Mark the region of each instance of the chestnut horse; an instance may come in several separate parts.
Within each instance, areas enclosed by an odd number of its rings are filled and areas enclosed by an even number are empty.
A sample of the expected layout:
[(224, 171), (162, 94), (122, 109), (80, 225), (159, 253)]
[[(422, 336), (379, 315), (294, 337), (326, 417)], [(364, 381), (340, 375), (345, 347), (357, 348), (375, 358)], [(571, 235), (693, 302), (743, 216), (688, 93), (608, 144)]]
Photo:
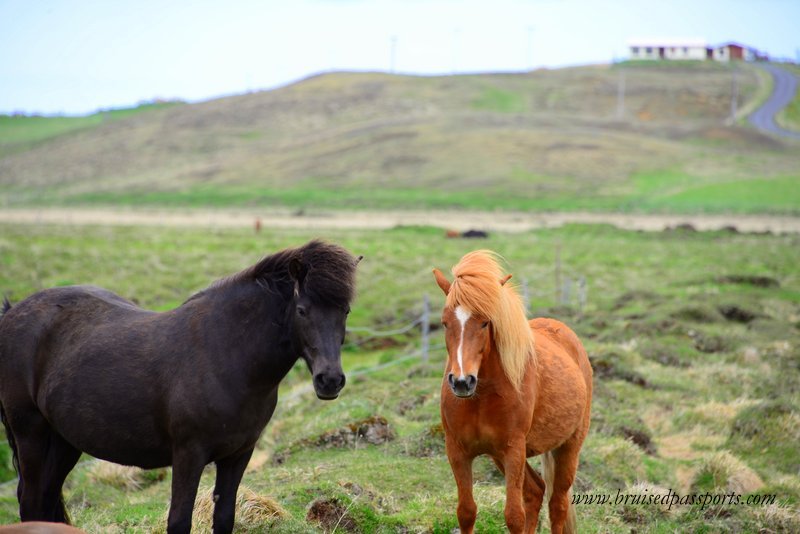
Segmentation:
[[(527, 321), (523, 303), (515, 288), (506, 283), (512, 275), (504, 275), (494, 252), (482, 250), (466, 254), (452, 270), (454, 277), (452, 284), (439, 270), (433, 269), (436, 281), (447, 297), (442, 317), (449, 356), (441, 390), (441, 413), (448, 457), (458, 488), (457, 516), (462, 534), (473, 533), (477, 511), (472, 492), (472, 464), (475, 457), (488, 454), (506, 478), (505, 520), (510, 532), (535, 532), (544, 495), (548, 496), (552, 533), (576, 532), (576, 516), (571, 500), (571, 487), (575, 478), (580, 450), (589, 428), (592, 391), (592, 370), (585, 350), (574, 332), (561, 322), (543, 318)], [(544, 479), (528, 465), (526, 458), (542, 454)]]

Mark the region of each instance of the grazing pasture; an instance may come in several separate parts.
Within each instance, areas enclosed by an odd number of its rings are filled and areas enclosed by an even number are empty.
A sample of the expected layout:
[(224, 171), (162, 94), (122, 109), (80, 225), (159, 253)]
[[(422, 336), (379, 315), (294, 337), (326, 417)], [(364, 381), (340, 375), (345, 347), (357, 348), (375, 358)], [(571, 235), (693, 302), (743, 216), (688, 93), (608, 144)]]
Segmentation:
[[(466, 252), (483, 246), (504, 255), (515, 280), (530, 280), (532, 314), (557, 317), (581, 336), (595, 371), (591, 429), (582, 449), (575, 495), (635, 495), (703, 492), (777, 496), (772, 505), (663, 506), (640, 504), (576, 504), (581, 532), (759, 530), (798, 531), (800, 494), (800, 368), (800, 236), (750, 235), (728, 232), (699, 233), (683, 230), (658, 233), (625, 232), (604, 226), (571, 226), (518, 234), (494, 233), (484, 241), (446, 239), (440, 229), (411, 227), (382, 231), (331, 231), (322, 236), (366, 257), (358, 267), (358, 293), (347, 325), (384, 329), (416, 319), (426, 292), (435, 311), (445, 303), (430, 274), (432, 267), (449, 268)], [(370, 340), (361, 332), (350, 333), (341, 358), (349, 380), (338, 400), (327, 403), (315, 399), (305, 367), (294, 367), (281, 386), (276, 413), (256, 447), (237, 500), (237, 529), (243, 532), (396, 531), (449, 532), (456, 526), (456, 490), (445, 454), (439, 415), (439, 393), (446, 356), (437, 313), (432, 313), (432, 361), (398, 360), (418, 347), (417, 332)], [(187, 295), (271, 252), (320, 236), (304, 231), (239, 230), (1, 225), (0, 230), (0, 289), (15, 302), (43, 287), (83, 283), (99, 284), (150, 309), (167, 310), (179, 305)], [(171, 477), (169, 471), (140, 472), (113, 468), (84, 456), (65, 483), (65, 503), (76, 525), (90, 532), (156, 532), (165, 530)], [(503, 528), (504, 480), (489, 459), (475, 462), (475, 499), (480, 509), (476, 530), (489, 533)], [(589, 298), (583, 310), (555, 304), (553, 270), (558, 249), (563, 270), (586, 276)], [(208, 529), (213, 469), (203, 474), (194, 523)], [(15, 483), (0, 485), (0, 524), (18, 520)], [(0, 448), (4, 479), (12, 479), (5, 443)]]

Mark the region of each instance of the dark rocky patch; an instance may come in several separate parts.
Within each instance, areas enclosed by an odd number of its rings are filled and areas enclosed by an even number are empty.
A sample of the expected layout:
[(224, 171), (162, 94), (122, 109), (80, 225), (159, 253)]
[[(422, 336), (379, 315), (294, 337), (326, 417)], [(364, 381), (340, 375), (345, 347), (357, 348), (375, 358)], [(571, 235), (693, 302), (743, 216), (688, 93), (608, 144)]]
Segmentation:
[(443, 455), (445, 451), (445, 434), (441, 423), (430, 426), (419, 435), (412, 439), (407, 450), (409, 455), (416, 457), (430, 457)]
[(636, 301), (641, 301), (649, 303), (656, 302), (663, 300), (661, 296), (653, 292), (642, 290), (633, 290), (622, 294), (615, 301), (612, 309), (615, 311), (620, 309)]
[(704, 305), (694, 305), (692, 306), (688, 306), (675, 311), (671, 315), (673, 318), (685, 321), (704, 323), (710, 323), (717, 322), (720, 318), (719, 313), (713, 307)]
[(715, 335), (708, 335), (692, 330), (688, 332), (689, 337), (692, 339), (693, 345), (698, 351), (705, 353), (715, 353), (724, 351), (727, 347), (723, 338)]
[(309, 522), (318, 524), (324, 532), (331, 532), (335, 530), (343, 530), (349, 532), (358, 532), (358, 526), (355, 520), (348, 515), (348, 511), (346, 506), (336, 498), (327, 498), (323, 497), (312, 502), (307, 512), (306, 519)]
[(429, 395), (422, 394), (412, 398), (408, 398), (403, 400), (399, 403), (398, 402), (397, 411), (400, 415), (404, 415), (415, 408), (424, 404), (429, 397)]
[(715, 282), (722, 284), (735, 284), (748, 285), (765, 288), (775, 288), (780, 287), (780, 282), (776, 279), (768, 276), (750, 275), (726, 275), (715, 278)]
[(625, 426), (620, 427), (620, 433), (627, 439), (628, 439), (649, 455), (654, 455), (657, 453), (657, 449), (649, 433), (642, 429), (633, 428)]
[(385, 418), (381, 416), (373, 416), (357, 422), (351, 423), (342, 428), (327, 432), (317, 438), (306, 441), (311, 445), (322, 448), (328, 448), (352, 446), (358, 442), (364, 442), (375, 445), (383, 444), (393, 440), (395, 436), (394, 432)]
[(742, 323), (749, 323), (759, 316), (757, 313), (747, 310), (736, 305), (720, 305), (717, 309), (727, 320)]
[(611, 353), (612, 354), (590, 355), (589, 359), (593, 369), (595, 378), (608, 379), (620, 379), (642, 387), (649, 387), (650, 385), (642, 375), (628, 368), (619, 362), (618, 355)]
[(698, 231), (692, 224), (688, 223), (681, 223), (674, 226), (669, 226), (664, 229), (664, 232), (676, 232), (693, 233)]
[(641, 355), (646, 359), (657, 362), (665, 366), (683, 368), (689, 367), (691, 364), (688, 362), (683, 360), (674, 352), (661, 345), (650, 345), (641, 349)]
[(276, 452), (272, 458), (272, 464), (279, 465), (285, 463), (289, 456), (298, 450), (309, 447), (325, 449), (334, 448), (352, 447), (358, 444), (365, 443), (376, 445), (380, 445), (396, 439), (395, 433), (385, 418), (381, 416), (373, 416), (366, 419), (345, 425), (344, 427), (326, 432), (315, 438), (306, 438), (282, 450)]

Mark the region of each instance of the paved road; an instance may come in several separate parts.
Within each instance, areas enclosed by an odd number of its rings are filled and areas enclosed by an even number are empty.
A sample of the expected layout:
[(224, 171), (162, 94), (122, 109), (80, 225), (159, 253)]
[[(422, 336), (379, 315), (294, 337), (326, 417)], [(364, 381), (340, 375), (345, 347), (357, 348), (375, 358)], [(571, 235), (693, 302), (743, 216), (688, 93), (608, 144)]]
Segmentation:
[(773, 77), (774, 85), (772, 94), (764, 104), (749, 116), (749, 121), (757, 128), (768, 133), (791, 138), (800, 139), (800, 133), (781, 128), (775, 121), (775, 115), (790, 103), (797, 91), (798, 79), (794, 74), (774, 65), (768, 64), (757, 65), (770, 73)]

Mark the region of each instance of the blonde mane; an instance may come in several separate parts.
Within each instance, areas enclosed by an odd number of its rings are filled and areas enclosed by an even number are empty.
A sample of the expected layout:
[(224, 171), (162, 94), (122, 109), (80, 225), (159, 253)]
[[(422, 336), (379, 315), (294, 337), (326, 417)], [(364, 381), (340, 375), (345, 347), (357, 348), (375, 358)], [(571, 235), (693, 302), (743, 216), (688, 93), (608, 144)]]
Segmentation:
[(515, 388), (519, 391), (528, 365), (535, 357), (533, 334), (528, 323), (523, 302), (515, 287), (509, 283), (501, 284), (505, 277), (496, 253), (488, 250), (479, 250), (466, 254), (452, 269), (454, 280), (446, 299), (446, 304), (451, 307), (461, 306), (490, 320), (493, 328), (496, 346), (504, 372)]

